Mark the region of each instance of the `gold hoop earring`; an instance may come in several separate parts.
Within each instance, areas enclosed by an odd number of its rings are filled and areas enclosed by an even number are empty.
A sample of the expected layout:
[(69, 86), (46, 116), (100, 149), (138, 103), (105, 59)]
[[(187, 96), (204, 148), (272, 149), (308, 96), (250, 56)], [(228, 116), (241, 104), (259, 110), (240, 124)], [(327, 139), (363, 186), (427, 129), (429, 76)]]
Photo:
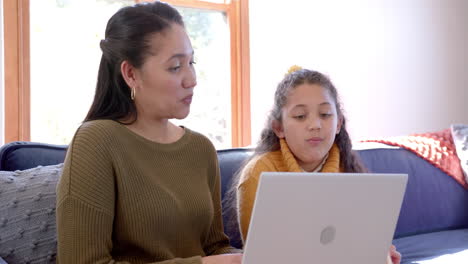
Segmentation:
[(135, 88), (131, 88), (131, 99), (134, 100), (135, 98)]

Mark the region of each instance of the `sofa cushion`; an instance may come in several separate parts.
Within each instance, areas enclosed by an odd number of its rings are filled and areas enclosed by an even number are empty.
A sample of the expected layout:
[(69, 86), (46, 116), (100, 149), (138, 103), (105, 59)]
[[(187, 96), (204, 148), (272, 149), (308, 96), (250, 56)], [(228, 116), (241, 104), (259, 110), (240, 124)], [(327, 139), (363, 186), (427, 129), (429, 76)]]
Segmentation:
[(403, 201), (395, 233), (395, 238), (423, 233), (464, 228), (468, 228), (468, 210), (466, 210), (468, 203), (468, 191), (451, 177), (412, 152), (398, 147), (392, 147), (384, 144), (370, 143), (355, 144), (355, 146), (363, 162), (370, 171), (380, 173), (405, 173), (409, 176), (405, 195)]
[(467, 263), (468, 255), (468, 229), (458, 229), (417, 235), (396, 239), (393, 242), (397, 249), (402, 255), (402, 260), (401, 264), (417, 263), (434, 264), (459, 263)]
[(41, 167), (41, 166), (35, 168), (22, 171), (0, 171), (0, 256), (8, 263), (43, 263), (54, 261), (56, 253), (56, 224), (55, 215), (56, 193), (56, 185), (61, 172), (62, 164)]

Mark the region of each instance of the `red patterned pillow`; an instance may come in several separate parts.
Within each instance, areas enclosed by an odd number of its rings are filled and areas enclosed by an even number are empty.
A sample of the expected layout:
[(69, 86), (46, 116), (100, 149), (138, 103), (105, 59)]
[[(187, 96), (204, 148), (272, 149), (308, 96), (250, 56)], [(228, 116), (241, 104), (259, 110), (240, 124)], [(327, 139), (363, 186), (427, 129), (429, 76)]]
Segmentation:
[(461, 167), (460, 160), (457, 155), (454, 142), (453, 142), (451, 129), (446, 129), (441, 131), (420, 134), (416, 134), (405, 136), (393, 137), (371, 140), (363, 140), (366, 142), (378, 142), (401, 147), (409, 150), (413, 152), (417, 155), (423, 158), (455, 179), (459, 183), (463, 185), (468, 190), (468, 182)]

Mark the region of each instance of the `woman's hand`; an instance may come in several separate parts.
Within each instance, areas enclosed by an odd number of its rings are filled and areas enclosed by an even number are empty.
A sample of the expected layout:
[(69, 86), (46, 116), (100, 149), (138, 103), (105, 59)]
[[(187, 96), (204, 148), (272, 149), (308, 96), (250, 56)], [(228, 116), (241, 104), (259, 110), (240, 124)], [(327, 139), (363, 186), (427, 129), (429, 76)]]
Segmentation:
[(391, 245), (389, 252), (389, 254), (387, 258), (387, 264), (400, 264), (401, 260), (401, 254), (397, 251), (395, 246), (393, 245)]
[(239, 254), (229, 254), (215, 255), (204, 257), (202, 259), (202, 263), (205, 264), (241, 264), (242, 262), (242, 254), (238, 253)]

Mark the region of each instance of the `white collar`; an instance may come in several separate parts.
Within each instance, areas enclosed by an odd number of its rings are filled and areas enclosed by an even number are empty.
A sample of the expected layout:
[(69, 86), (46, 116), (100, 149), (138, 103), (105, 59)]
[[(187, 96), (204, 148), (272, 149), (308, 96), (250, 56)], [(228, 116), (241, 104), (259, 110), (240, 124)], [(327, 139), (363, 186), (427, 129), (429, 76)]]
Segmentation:
[[(320, 164), (312, 171), (311, 170), (312, 174), (314, 172), (320, 172), (320, 171), (323, 167), (327, 160), (329, 154), (327, 153), (326, 155)], [(306, 172), (302, 167), (301, 168), (303, 172)]]

